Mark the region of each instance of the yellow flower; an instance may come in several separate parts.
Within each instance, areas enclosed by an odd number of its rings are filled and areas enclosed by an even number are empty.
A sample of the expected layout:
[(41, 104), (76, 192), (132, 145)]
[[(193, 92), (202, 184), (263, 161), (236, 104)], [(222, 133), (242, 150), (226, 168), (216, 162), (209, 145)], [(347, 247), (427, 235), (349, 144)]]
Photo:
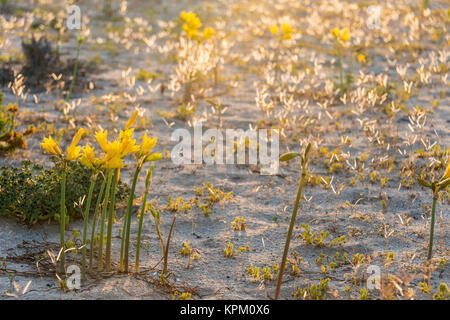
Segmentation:
[(281, 26), (283, 37), (282, 35), (283, 40), (290, 40), (292, 37), (293, 29), (290, 25), (286, 24), (282, 24)]
[(334, 39), (335, 38), (337, 39), (339, 36), (340, 32), (338, 28), (335, 28), (331, 30), (331, 33)]
[(123, 165), (123, 157), (121, 151), (122, 146), (120, 145), (119, 141), (116, 140), (108, 144), (105, 153), (105, 160), (104, 158), (105, 167), (109, 169), (121, 168)]
[(202, 26), (201, 22), (197, 15), (195, 13), (191, 12), (182, 11), (180, 15), (181, 19), (191, 28), (198, 29)]
[(121, 156), (121, 157), (125, 157), (128, 154), (136, 152), (140, 150), (140, 146), (138, 145), (136, 145), (136, 141), (135, 139), (131, 139), (131, 137), (127, 137), (124, 139), (119, 139), (119, 152)]
[(75, 160), (81, 156), (81, 146), (77, 146), (82, 136), (84, 135), (85, 131), (84, 129), (80, 128), (74, 137), (71, 144), (70, 145), (67, 149), (66, 161), (67, 160)]
[(151, 149), (155, 146), (157, 142), (157, 138), (156, 137), (152, 139), (148, 137), (146, 132), (142, 138), (142, 143), (140, 147), (140, 154), (143, 155), (149, 153)]
[(90, 168), (93, 168), (97, 166), (99, 162), (99, 160), (95, 158), (95, 156), (94, 147), (92, 147), (88, 144), (85, 144), (87, 145), (83, 148), (82, 153), (80, 158), (80, 162), (84, 165)]
[(54, 140), (53, 140), (51, 136), (47, 137), (49, 138), (43, 138), (44, 141), (41, 143), (41, 147), (46, 151), (50, 153), (54, 154), (58, 156), (61, 156), (62, 154), (61, 150)]
[(107, 130), (103, 130), (105, 131), (99, 131), (95, 133), (95, 137), (98, 143), (104, 152), (107, 153), (108, 148), (108, 144), (107, 137), (108, 133)]
[(358, 61), (360, 64), (364, 62), (365, 62), (366, 58), (367, 57), (363, 54), (358, 54)]
[(269, 28), (269, 29), (271, 33), (275, 36), (278, 32), (278, 27), (275, 25), (274, 25)]
[(188, 37), (189, 38), (195, 40), (198, 38), (199, 31), (197, 30), (199, 29), (191, 28), (186, 24), (184, 26), (183, 24), (183, 29), (186, 33)]
[(198, 30), (202, 25), (201, 21), (195, 13), (182, 11), (180, 15), (180, 18), (185, 22), (182, 27), (182, 29), (186, 32), (188, 37), (192, 39), (197, 39), (199, 31)]
[(340, 30), (337, 28), (335, 28), (331, 30), (331, 34), (333, 38), (338, 39), (339, 39), (342, 41), (346, 41), (350, 40), (349, 28), (344, 28)]
[(105, 167), (108, 169), (118, 169), (123, 167), (123, 159), (117, 156), (115, 156), (108, 158), (105, 162)]
[(142, 163), (153, 161), (157, 161), (161, 159), (162, 155), (159, 153), (151, 153), (151, 151), (155, 146), (157, 142), (157, 138), (149, 138), (146, 133), (145, 133), (143, 137), (142, 138), (142, 142), (140, 147), (140, 151), (138, 156), (141, 160), (142, 158)]
[(202, 39), (205, 40), (209, 39), (216, 33), (214, 29), (210, 27), (207, 27), (203, 29), (203, 34)]
[(351, 40), (350, 39), (349, 29), (345, 28), (340, 31), (340, 40), (345, 41)]
[(130, 118), (127, 122), (125, 126), (125, 130), (129, 129), (135, 122), (137, 117), (139, 113), (138, 110), (135, 110)]

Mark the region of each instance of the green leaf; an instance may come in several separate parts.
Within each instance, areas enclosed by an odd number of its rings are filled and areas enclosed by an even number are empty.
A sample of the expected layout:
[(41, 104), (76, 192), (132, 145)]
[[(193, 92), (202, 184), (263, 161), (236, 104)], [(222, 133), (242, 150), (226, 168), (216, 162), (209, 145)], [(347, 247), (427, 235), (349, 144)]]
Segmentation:
[(299, 153), (295, 152), (290, 152), (286, 153), (280, 156), (279, 161), (283, 162), (292, 160), (293, 159), (297, 157), (298, 155), (299, 157)]
[(430, 188), (433, 186), (430, 183), (420, 178), (416, 178), (417, 182), (421, 185), (428, 188)]

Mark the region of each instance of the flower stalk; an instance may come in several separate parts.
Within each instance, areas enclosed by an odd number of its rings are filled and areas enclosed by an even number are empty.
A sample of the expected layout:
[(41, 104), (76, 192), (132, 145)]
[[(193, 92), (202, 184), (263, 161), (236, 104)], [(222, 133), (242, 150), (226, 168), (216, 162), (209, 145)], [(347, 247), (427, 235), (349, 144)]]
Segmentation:
[(137, 237), (136, 258), (135, 269), (135, 273), (139, 274), (139, 260), (140, 256), (141, 236), (142, 228), (143, 224), (144, 216), (146, 209), (147, 199), (152, 179), (152, 177), (154, 169), (154, 165), (152, 165), (148, 171), (147, 174), (145, 184), (145, 190), (141, 211), (139, 218), (139, 224)]
[(428, 263), (430, 263), (432, 258), (432, 254), (434, 235), (434, 230), (436, 209), (437, 201), (439, 197), (439, 192), (445, 189), (450, 186), (450, 160), (448, 160), (446, 169), (443, 175), (438, 182), (430, 182), (418, 177), (416, 179), (419, 184), (424, 187), (431, 189), (432, 193), (432, 207), (430, 227), (430, 232), (428, 249), (427, 258)]
[(91, 235), (90, 257), (89, 265), (89, 269), (92, 273), (93, 263), (93, 259), (95, 240), (94, 241), (95, 237), (96, 224), (97, 222), (99, 209), (101, 204), (104, 191), (106, 184), (106, 177), (104, 177), (101, 185), (99, 194), (97, 199), (94, 213), (93, 217), (93, 221)]
[(91, 178), (91, 182), (88, 195), (85, 211), (84, 216), (83, 237), (82, 259), (82, 280), (85, 281), (86, 277), (86, 263), (87, 241), (88, 226), (89, 220), (89, 213), (90, 211), (93, 192), (96, 182), (98, 174), (99, 173), (94, 173)]
[(139, 174), (142, 168), (142, 166), (138, 164), (137, 168), (136, 168), (129, 197), (127, 205), (127, 209), (124, 221), (123, 230), (124, 237), (122, 237), (122, 243), (121, 247), (123, 248), (121, 256), (120, 267), (120, 271), (127, 273), (128, 271), (128, 263), (129, 253), (128, 255), (129, 244), (130, 228), (131, 222), (132, 204), (133, 204), (136, 185)]
[(100, 223), (100, 233), (99, 246), (98, 267), (98, 271), (103, 271), (103, 249), (104, 239), (105, 223), (108, 204), (110, 192), (113, 173), (113, 171), (109, 169), (108, 174), (107, 183), (105, 197), (103, 202), (102, 215)]
[(110, 271), (111, 269), (111, 251), (112, 233), (112, 229), (115, 217), (114, 216), (115, 205), (116, 189), (118, 181), (118, 175), (119, 169), (115, 168), (114, 171), (111, 194), (111, 199), (109, 207), (108, 226), (107, 230), (106, 255), (106, 271)]
[[(284, 248), (283, 255), (279, 272), (276, 290), (274, 299), (278, 300), (280, 292), (283, 276), (287, 260), (288, 253), (293, 230), (295, 222), (300, 201), (301, 200), (303, 187), (306, 179), (308, 159), (308, 154), (311, 146), (309, 143), (305, 150), (304, 155), (301, 159), (302, 171), (294, 206)], [(280, 161), (287, 161), (291, 160), (295, 158), (300, 154), (292, 152), (283, 155), (280, 157)]]
[(71, 82), (67, 96), (65, 102), (67, 103), (70, 99), (70, 98), (74, 85), (76, 79), (79, 62), (79, 58), (81, 46), (81, 44), (84, 40), (83, 37), (80, 36), (77, 41), (77, 49), (76, 56), (73, 73)]
[(65, 217), (66, 209), (65, 205), (66, 173), (66, 162), (67, 161), (63, 160), (62, 167), (61, 190), (61, 204), (60, 215), (60, 245), (62, 252), (61, 250), (60, 259), (60, 273), (64, 273), (65, 267), (65, 222), (66, 218)]

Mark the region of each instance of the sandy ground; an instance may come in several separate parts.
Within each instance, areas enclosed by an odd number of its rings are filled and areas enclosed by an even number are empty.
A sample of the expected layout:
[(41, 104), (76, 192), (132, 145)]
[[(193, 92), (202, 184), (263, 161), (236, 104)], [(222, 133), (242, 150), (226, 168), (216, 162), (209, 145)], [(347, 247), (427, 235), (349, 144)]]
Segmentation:
[[(47, 250), (58, 251), (59, 227), (56, 222), (37, 224), (29, 228), (12, 217), (0, 217), (0, 299), (16, 299), (7, 295), (15, 292), (13, 281), (23, 287), (31, 280), (29, 290), (21, 299), (171, 299), (175, 291), (191, 292), (194, 299), (264, 299), (273, 297), (276, 281), (256, 280), (247, 273), (250, 266), (263, 268), (280, 262), (299, 177), (299, 160), (282, 166), (278, 176), (261, 176), (257, 167), (244, 165), (194, 165), (176, 166), (168, 158), (156, 164), (150, 196), (161, 208), (163, 232), (166, 236), (174, 213), (164, 208), (169, 195), (186, 201), (197, 198), (194, 189), (206, 181), (226, 192), (233, 191), (233, 199), (214, 205), (208, 218), (196, 205), (191, 211), (178, 213), (170, 248), (168, 284), (159, 285), (161, 251), (151, 215), (145, 216), (141, 254), (142, 274), (92, 273), (79, 290), (63, 292), (59, 289), (53, 266), (48, 258), (41, 259)], [(327, 108), (330, 115), (340, 114), (339, 130), (315, 100), (308, 98), (304, 92), (297, 98), (309, 100), (308, 113), (301, 109), (296, 113), (316, 120), (304, 130), (301, 117), (292, 125), (292, 132), (305, 140), (320, 141), (319, 145), (332, 150), (339, 146), (347, 156), (348, 164), (365, 152), (374, 163), (383, 157), (396, 158), (392, 172), (379, 168), (380, 175), (390, 178), (385, 186), (369, 182), (370, 164), (363, 171), (366, 179), (353, 185), (348, 181), (357, 175), (344, 160), (344, 169), (330, 173), (325, 160), (316, 155), (309, 166), (312, 173), (333, 177), (332, 187), (306, 185), (291, 244), (290, 265), (284, 279), (281, 298), (292, 299), (297, 290), (330, 278), (327, 299), (360, 299), (360, 289), (366, 288), (369, 265), (379, 267), (383, 279), (393, 278), (398, 287), (392, 285), (393, 298), (401, 300), (410, 289), (416, 299), (429, 299), (418, 286), (424, 279), (431, 202), (428, 191), (415, 184), (408, 188), (399, 186), (401, 178), (398, 173), (405, 161), (427, 162), (416, 157), (412, 151), (423, 147), (420, 138), (430, 144), (436, 142), (444, 149), (450, 145), (450, 100), (448, 88), (439, 74), (432, 74), (430, 84), (414, 87), (414, 93), (405, 103), (410, 110), (419, 105), (434, 112), (427, 114), (427, 124), (414, 144), (406, 145), (412, 136), (408, 114), (400, 112), (392, 122), (379, 108), (357, 116), (347, 112), (349, 106), (337, 99)], [(97, 86), (89, 93), (75, 93), (75, 99), (80, 98), (80, 104), (72, 114), (77, 126), (90, 126), (91, 121), (112, 132), (123, 127), (135, 105), (140, 105), (151, 122), (136, 128), (136, 136), (141, 136), (148, 128), (151, 135), (159, 137), (157, 151), (171, 150), (170, 134), (176, 128), (189, 128), (188, 122), (160, 117), (156, 110), (175, 111), (178, 106), (169, 89), (163, 94), (158, 90), (136, 94), (138, 86), (147, 87), (142, 80), (128, 87), (125, 80), (143, 69), (163, 75), (161, 79), (154, 80), (150, 85), (163, 84), (167, 87), (176, 65), (168, 56), (144, 45), (139, 33), (128, 35), (126, 41), (114, 43), (116, 49), (109, 51), (94, 43), (94, 39), (107, 37), (103, 22), (88, 2), (81, 2), (82, 9), (90, 18), (91, 33), (80, 55), (86, 60), (100, 53), (103, 62), (96, 73), (89, 76)], [(229, 57), (235, 55), (249, 59), (268, 39), (261, 37), (251, 38), (246, 19), (259, 17), (264, 25), (270, 26), (268, 12), (288, 16), (289, 1), (282, 1), (276, 6), (262, 1), (259, 7), (251, 1), (247, 12), (243, 3), (232, 1), (213, 2), (205, 1), (148, 1), (149, 5), (129, 0), (127, 16), (150, 18), (152, 32), (159, 30), (157, 22), (175, 19), (183, 9), (199, 12), (204, 22), (212, 25), (220, 16), (226, 23), (226, 28), (238, 34), (222, 71), (223, 82), (207, 94), (212, 97), (218, 95), (226, 108), (221, 127), (246, 129), (260, 120), (261, 111), (255, 103), (256, 92), (254, 82), (264, 82), (264, 61), (242, 64)], [(371, 63), (363, 69), (365, 73), (388, 74), (390, 81), (400, 81), (393, 60), (399, 65), (410, 64), (411, 79), (422, 58), (428, 58), (431, 51), (448, 50), (447, 46), (422, 40), (424, 49), (412, 58), (409, 52), (396, 53), (385, 46), (371, 49)], [(450, 283), (449, 256), (449, 203), (448, 194), (438, 204), (433, 263), (436, 267), (431, 276), (432, 293), (436, 292), (440, 283)], [(38, 124), (44, 120), (59, 129), (69, 125), (61, 121), (62, 115), (53, 105), (62, 95), (40, 93), (37, 105), (31, 95), (21, 105), (19, 120), (24, 128), (30, 122)], [(326, 70), (312, 77), (323, 85), (328, 72), (337, 75), (334, 56), (310, 46), (297, 49), (297, 58), (310, 66), (316, 57)], [(48, 166), (47, 161), (39, 146), (43, 133), (39, 132), (27, 138), (28, 148), (0, 158), (1, 165), (18, 165), (22, 159), (33, 159)], [(115, 114), (92, 104), (92, 98), (112, 93), (128, 92), (137, 99)], [(301, 236), (303, 229), (300, 224), (309, 224), (312, 232), (329, 231), (332, 239), (345, 234), (346, 244), (321, 247), (306, 245)], [(390, 149), (372, 144), (358, 119), (376, 120), (376, 128), (391, 145)], [(205, 119), (204, 127), (214, 128), (217, 121), (205, 99), (198, 99), (195, 119)], [(314, 1), (309, 7), (325, 20), (324, 34), (339, 20), (337, 15), (320, 11), (325, 1)], [(200, 256), (186, 269), (187, 257), (180, 254), (181, 244), (187, 240)], [(2, 55), (13, 48), (19, 49), (22, 28), (7, 34), (10, 46), (1, 48)], [(328, 42), (303, 31), (297, 40), (330, 47)], [(235, 248), (248, 246), (248, 250), (226, 259), (222, 250), (230, 241)], [(114, 225), (113, 258), (117, 265), (120, 245), (119, 229), (122, 223)], [(387, 28), (399, 42), (408, 33), (394, 22)], [(299, 6), (290, 13), (300, 19), (295, 25), (307, 29), (306, 14)], [(301, 149), (289, 133), (289, 137), (281, 141), (281, 151)], [(73, 56), (75, 42), (72, 35), (61, 47), (65, 56)], [(336, 252), (347, 253), (349, 261), (329, 267)], [(131, 228), (133, 264), (138, 221), (134, 214)], [(245, 217), (246, 230), (233, 231), (232, 224), (236, 217)], [(133, 160), (127, 159), (128, 167), (121, 172), (122, 181), (130, 181)], [(298, 253), (300, 274), (293, 274), (294, 250)], [(82, 230), (82, 221), (76, 221), (68, 227), (67, 236), (75, 228)], [(360, 264), (351, 261), (357, 252), (367, 258)], [(143, 174), (137, 186), (138, 198), (144, 192)], [(80, 265), (80, 255), (70, 254), (71, 263)], [(381, 298), (379, 290), (370, 290), (369, 299)], [(14, 96), (4, 88), (6, 102), (14, 102)], [(351, 146), (340, 143), (343, 134), (351, 138)], [(240, 76), (236, 87), (230, 86), (236, 74)], [(431, 108), (432, 100), (439, 100), (439, 107)], [(321, 262), (316, 262), (321, 254), (329, 256)], [(120, 218), (125, 211), (122, 205), (117, 213)], [(393, 262), (387, 259), (388, 252), (394, 254)], [(400, 16), (407, 6), (398, 6)], [(398, 149), (408, 151), (406, 156), (399, 154)], [(165, 39), (157, 39), (158, 45), (163, 46)], [(128, 76), (122, 75), (128, 68), (132, 68)], [(386, 202), (386, 211), (381, 205), (383, 198)], [(406, 216), (411, 220), (403, 225)], [(115, 26), (123, 28), (119, 20)]]

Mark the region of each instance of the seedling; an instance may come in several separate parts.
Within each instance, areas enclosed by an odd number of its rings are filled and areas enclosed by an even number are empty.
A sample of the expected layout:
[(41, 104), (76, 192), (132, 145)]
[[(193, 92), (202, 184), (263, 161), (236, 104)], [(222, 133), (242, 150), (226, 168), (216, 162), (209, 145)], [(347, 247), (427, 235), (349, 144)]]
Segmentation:
[[(279, 299), (279, 295), (284, 271), (291, 238), (300, 201), (302, 196), (302, 192), (303, 186), (305, 182), (307, 166), (308, 162), (308, 154), (312, 145), (309, 143), (305, 150), (304, 154), (301, 158), (302, 171), (295, 202), (291, 219), (287, 236), (280, 268), (277, 285), (275, 296), (275, 300)], [(288, 153), (280, 156), (280, 161), (287, 161), (291, 160), (295, 158), (300, 155), (297, 153)]]
[(430, 263), (432, 256), (432, 252), (434, 232), (436, 205), (439, 193), (441, 190), (445, 190), (450, 184), (450, 160), (448, 160), (447, 168), (441, 178), (438, 182), (429, 182), (425, 180), (418, 177), (416, 179), (421, 186), (428, 188), (432, 191), (432, 207), (430, 229), (430, 233), (428, 251), (427, 259)]

